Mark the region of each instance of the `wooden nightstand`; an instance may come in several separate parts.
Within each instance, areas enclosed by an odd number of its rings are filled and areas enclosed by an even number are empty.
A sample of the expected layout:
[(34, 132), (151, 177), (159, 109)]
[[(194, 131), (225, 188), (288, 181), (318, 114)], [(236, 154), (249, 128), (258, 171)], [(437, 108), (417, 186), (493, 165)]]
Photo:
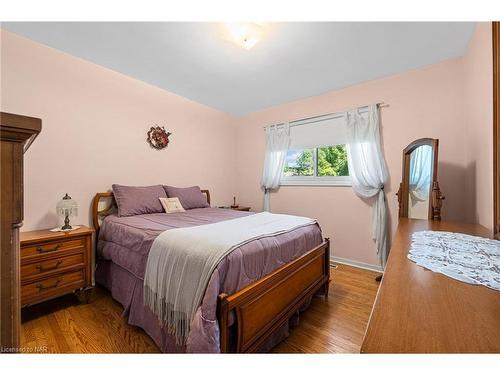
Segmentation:
[(229, 208), (235, 210), (240, 211), (250, 211), (251, 207), (239, 206), (240, 207), (231, 208), (231, 207)]
[(78, 229), (67, 232), (52, 232), (48, 230), (40, 230), (20, 233), (21, 261), (21, 303), (23, 307), (76, 291), (87, 291), (92, 288), (92, 255), (94, 230), (87, 227), (81, 227)]
[(217, 208), (230, 209), (240, 211), (250, 211), (251, 207), (239, 206), (234, 208), (229, 206), (220, 206)]

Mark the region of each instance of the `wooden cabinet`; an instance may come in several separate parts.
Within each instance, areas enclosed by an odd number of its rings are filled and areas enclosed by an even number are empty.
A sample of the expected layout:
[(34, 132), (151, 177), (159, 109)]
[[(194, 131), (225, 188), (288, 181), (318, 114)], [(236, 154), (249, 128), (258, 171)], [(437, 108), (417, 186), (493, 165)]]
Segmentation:
[(27, 232), (22, 232), (20, 236), (21, 242), (21, 302), (22, 306), (33, 304), (79, 290), (87, 290), (92, 287), (92, 248), (94, 231), (86, 226), (69, 232), (53, 232), (49, 230), (43, 230)]
[(0, 205), (1, 227), (0, 239), (1, 243), (0, 256), (0, 347), (15, 349), (19, 347), (20, 322), (20, 268), (19, 245), (19, 228), (22, 224), (23, 218), (23, 154), (41, 130), (41, 120), (36, 118), (0, 112), (0, 143), (1, 196)]
[(493, 219), (494, 235), (496, 239), (500, 240), (500, 22), (492, 22), (493, 60), (493, 134), (493, 185), (494, 197), (493, 201), (494, 217)]

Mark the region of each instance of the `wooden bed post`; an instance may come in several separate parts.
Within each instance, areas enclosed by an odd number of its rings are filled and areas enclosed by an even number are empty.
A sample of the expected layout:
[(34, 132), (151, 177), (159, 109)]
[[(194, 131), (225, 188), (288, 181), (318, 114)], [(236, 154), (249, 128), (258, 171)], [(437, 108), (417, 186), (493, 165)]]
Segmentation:
[(329, 280), (325, 283), (323, 288), (324, 292), (325, 299), (328, 299), (329, 292), (330, 276), (330, 269), (331, 271), (330, 262), (330, 240), (329, 238), (325, 238), (326, 245), (325, 252), (325, 261), (324, 265), (325, 269), (325, 275), (327, 275), (328, 279)]
[(229, 353), (229, 336), (228, 315), (229, 313), (228, 308), (228, 304), (227, 299), (228, 295), (222, 292), (218, 297), (217, 314), (219, 319), (220, 339), (220, 353)]

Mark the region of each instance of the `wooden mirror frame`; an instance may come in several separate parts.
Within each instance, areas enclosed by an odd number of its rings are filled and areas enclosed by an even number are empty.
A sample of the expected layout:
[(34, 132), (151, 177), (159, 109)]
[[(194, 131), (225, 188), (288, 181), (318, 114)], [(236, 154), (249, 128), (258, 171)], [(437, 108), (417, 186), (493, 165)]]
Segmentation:
[(411, 153), (416, 149), (421, 146), (427, 145), (432, 147), (433, 155), (431, 175), (432, 177), (429, 195), (428, 219), (433, 220), (441, 220), (441, 213), (442, 201), (444, 197), (441, 193), (437, 179), (438, 161), (438, 152), (439, 140), (430, 138), (422, 138), (414, 141), (407, 146), (403, 151), (402, 178), (399, 189), (397, 193), (399, 206), (399, 217), (408, 217), (409, 199), (409, 177)]

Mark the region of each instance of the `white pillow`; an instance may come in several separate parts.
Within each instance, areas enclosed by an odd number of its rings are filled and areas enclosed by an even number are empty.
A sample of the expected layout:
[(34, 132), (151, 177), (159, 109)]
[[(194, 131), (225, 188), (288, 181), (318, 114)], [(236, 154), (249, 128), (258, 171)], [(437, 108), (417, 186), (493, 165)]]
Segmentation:
[(186, 212), (185, 211), (185, 210), (180, 202), (179, 198), (175, 197), (171, 198), (165, 198), (161, 197), (162, 198), (159, 198), (160, 202), (164, 209), (166, 213)]

